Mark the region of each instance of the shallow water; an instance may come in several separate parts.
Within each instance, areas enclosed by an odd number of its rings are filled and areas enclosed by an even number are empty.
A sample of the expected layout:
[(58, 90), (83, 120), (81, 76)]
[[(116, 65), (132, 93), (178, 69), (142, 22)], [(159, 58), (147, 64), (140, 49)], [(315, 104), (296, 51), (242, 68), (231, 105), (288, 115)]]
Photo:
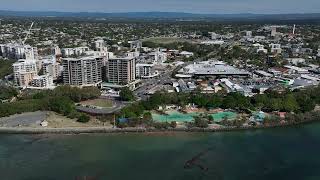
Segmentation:
[[(146, 134), (108, 134), (86, 135), (59, 135), (41, 136), (19, 135), (0, 135), (0, 177), (4, 180), (24, 179), (22, 180), (73, 179), (85, 176), (97, 179), (109, 179), (113, 180), (122, 179), (139, 180), (144, 179), (149, 180), (207, 180), (235, 180), (239, 179), (254, 180), (277, 180), (296, 180), (320, 180), (320, 123), (298, 127), (236, 132), (206, 133), (207, 134), (195, 133)], [(186, 162), (195, 157), (195, 162), (190, 163), (190, 168), (184, 168)]]

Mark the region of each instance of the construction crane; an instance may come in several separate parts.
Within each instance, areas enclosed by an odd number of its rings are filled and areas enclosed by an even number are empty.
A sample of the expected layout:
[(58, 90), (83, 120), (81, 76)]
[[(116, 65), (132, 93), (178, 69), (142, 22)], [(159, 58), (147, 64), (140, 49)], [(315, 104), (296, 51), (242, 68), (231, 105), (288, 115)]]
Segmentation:
[(33, 26), (34, 24), (34, 22), (32, 22), (30, 28), (28, 29), (26, 37), (25, 37), (24, 41), (22, 41), (23, 46), (24, 45), (30, 34)]

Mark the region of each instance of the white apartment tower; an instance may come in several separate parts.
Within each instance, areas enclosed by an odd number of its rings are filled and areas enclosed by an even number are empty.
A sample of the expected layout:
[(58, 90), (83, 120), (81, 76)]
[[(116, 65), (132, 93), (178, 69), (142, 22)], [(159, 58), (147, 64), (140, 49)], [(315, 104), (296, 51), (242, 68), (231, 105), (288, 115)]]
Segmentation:
[(4, 58), (14, 59), (18, 60), (20, 59), (33, 60), (37, 60), (38, 58), (38, 51), (36, 47), (33, 47), (29, 45), (14, 44), (8, 43), (10, 44), (0, 44), (0, 56)]
[(35, 76), (37, 76), (38, 71), (37, 70), (37, 65), (35, 61), (22, 59), (12, 65), (13, 66), (14, 78), (14, 83), (21, 87), (25, 87), (29, 85)]

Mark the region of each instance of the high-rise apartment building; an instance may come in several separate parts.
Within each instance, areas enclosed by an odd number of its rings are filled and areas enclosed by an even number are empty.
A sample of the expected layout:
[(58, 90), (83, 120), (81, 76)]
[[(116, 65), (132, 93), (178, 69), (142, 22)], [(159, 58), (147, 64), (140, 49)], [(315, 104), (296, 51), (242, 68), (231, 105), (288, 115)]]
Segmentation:
[(75, 86), (94, 86), (100, 83), (101, 83), (102, 79), (102, 58), (98, 57), (85, 57), (83, 58), (66, 58), (62, 59), (63, 69), (63, 78), (64, 84)]
[(15, 84), (16, 84), (21, 87), (25, 87), (29, 85), (35, 76), (37, 76), (38, 71), (37, 70), (37, 65), (35, 61), (31, 60), (28, 60), (22, 59), (12, 65), (13, 66), (14, 78)]
[(129, 57), (125, 57), (127, 58), (112, 58), (108, 60), (107, 67), (107, 76), (108, 82), (116, 84), (119, 84), (124, 85), (129, 83), (135, 81), (136, 73), (135, 67), (136, 68), (135, 62), (135, 58)]
[(18, 60), (20, 59), (33, 60), (37, 60), (38, 58), (38, 49), (29, 45), (14, 44), (8, 43), (10, 44), (0, 44), (0, 56), (4, 58), (14, 59)]

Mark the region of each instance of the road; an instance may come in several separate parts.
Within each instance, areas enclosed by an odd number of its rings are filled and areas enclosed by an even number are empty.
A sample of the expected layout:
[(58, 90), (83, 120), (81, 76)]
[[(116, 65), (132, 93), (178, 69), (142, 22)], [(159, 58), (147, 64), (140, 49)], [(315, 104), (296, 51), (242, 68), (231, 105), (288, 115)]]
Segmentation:
[[(171, 78), (172, 72), (174, 70), (168, 69), (167, 69), (157, 77), (152, 79), (146, 79), (142, 80), (142, 86), (137, 89), (134, 93), (136, 97), (138, 97), (139, 100), (144, 100), (148, 99), (148, 95), (147, 92), (151, 89), (159, 85), (171, 84), (172, 82), (172, 76)], [(183, 67), (185, 67), (196, 62), (202, 61), (205, 59), (203, 58), (199, 58), (192, 61), (183, 63)]]
[(151, 89), (158, 85), (170, 84), (171, 82), (171, 77), (172, 71), (168, 70), (166, 70), (157, 77), (152, 79), (148, 79), (142, 80), (142, 86), (137, 89), (134, 93), (136, 97), (138, 97), (139, 100), (145, 100), (149, 97), (148, 96), (147, 92)]
[[(172, 82), (172, 77), (171, 77), (173, 70), (169, 69), (167, 69), (157, 77), (152, 79), (148, 79), (142, 80), (142, 86), (137, 89), (134, 93), (136, 97), (138, 97), (139, 100), (145, 100), (149, 97), (148, 96), (147, 92), (151, 89), (159, 85), (171, 84)], [(199, 62), (204, 60), (204, 58), (198, 58), (193, 61), (187, 62), (184, 63), (183, 67), (185, 67), (195, 62)]]

